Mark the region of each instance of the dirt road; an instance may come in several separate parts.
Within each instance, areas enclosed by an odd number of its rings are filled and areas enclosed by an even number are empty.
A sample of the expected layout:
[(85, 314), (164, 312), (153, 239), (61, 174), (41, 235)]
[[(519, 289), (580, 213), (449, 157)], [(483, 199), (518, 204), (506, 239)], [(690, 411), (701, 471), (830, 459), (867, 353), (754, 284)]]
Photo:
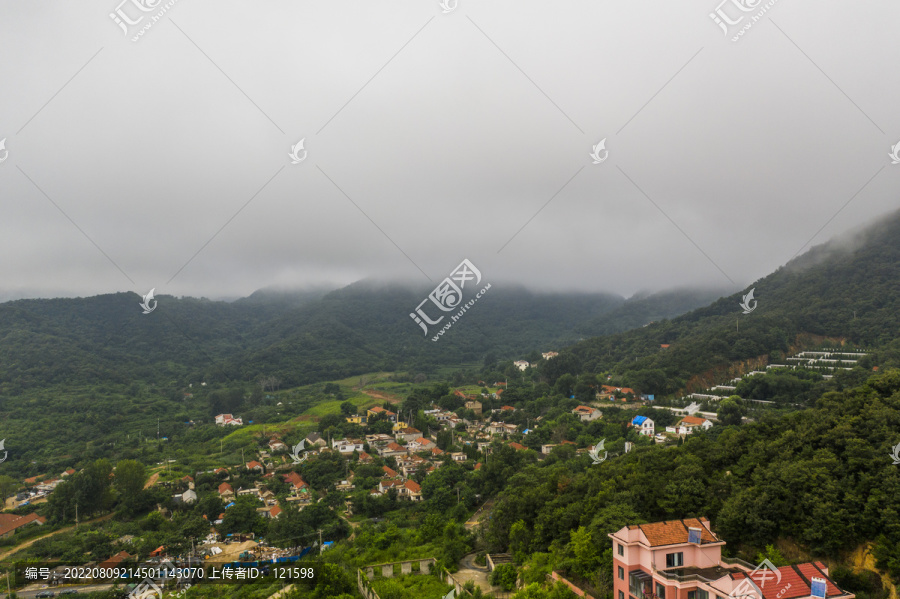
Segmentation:
[[(44, 539), (57, 534), (74, 530), (75, 526), (72, 525), (26, 541), (0, 554), (0, 561), (4, 560), (15, 553), (25, 548), (30, 546), (39, 540)], [(113, 514), (109, 514), (90, 520), (78, 523), (81, 525), (102, 521), (111, 518)]]
[(362, 392), (367, 395), (375, 399), (386, 401), (396, 404), (402, 402), (402, 398), (398, 396), (377, 391), (363, 389)]

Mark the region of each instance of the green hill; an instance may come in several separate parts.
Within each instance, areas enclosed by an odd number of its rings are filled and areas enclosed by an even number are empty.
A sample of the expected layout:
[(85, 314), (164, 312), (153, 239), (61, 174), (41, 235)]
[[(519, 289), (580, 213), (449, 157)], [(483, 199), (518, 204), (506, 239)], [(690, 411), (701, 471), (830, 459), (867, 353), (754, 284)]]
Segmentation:
[[(646, 393), (660, 394), (673, 393), (685, 387), (692, 376), (725, 368), (737, 361), (763, 357), (779, 360), (795, 349), (803, 338), (821, 336), (845, 342), (848, 347), (879, 348), (896, 363), (900, 333), (900, 212), (895, 212), (856, 234), (815, 247), (770, 275), (755, 282), (745, 290), (678, 317), (626, 332), (585, 340), (564, 351), (548, 373), (552, 379), (564, 373), (613, 372), (620, 376), (624, 383)], [(757, 309), (744, 315), (739, 303), (750, 288), (755, 290)]]

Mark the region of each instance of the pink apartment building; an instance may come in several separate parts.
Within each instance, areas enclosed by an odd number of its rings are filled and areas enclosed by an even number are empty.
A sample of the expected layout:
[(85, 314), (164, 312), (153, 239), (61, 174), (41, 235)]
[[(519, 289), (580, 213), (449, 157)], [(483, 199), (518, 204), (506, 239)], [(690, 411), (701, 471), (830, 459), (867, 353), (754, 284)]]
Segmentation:
[(756, 567), (742, 560), (722, 557), (722, 547), (726, 544), (712, 532), (708, 519), (698, 518), (627, 526), (609, 535), (613, 543), (614, 573), (614, 599), (853, 599), (855, 595), (842, 590), (830, 579), (828, 568), (820, 561), (776, 568), (772, 564)]

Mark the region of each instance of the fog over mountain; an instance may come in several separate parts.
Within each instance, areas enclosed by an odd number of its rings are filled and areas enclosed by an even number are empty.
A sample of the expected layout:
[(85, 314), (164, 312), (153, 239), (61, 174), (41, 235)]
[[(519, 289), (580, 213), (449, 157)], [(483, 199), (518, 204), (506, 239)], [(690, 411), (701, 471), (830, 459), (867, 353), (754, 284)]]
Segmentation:
[[(0, 298), (86, 296), (125, 291), (234, 299), (264, 287), (318, 285), (335, 288), (363, 279), (436, 283), (467, 257), (494, 283), (527, 285), (530, 289), (603, 291), (628, 296), (639, 290), (724, 286), (736, 291), (784, 264), (804, 248), (874, 219), (897, 206), (899, 169), (887, 155), (900, 136), (898, 68), (891, 52), (900, 4), (883, 2), (861, 8), (845, 2), (777, 3), (734, 43), (709, 16), (717, 7), (709, 0), (572, 3), (552, 7), (535, 0), (459, 3), (444, 14), (438, 2), (322, 3), (175, 2), (160, 15), (130, 3), (42, 1), (0, 6), (0, 31), (7, 49), (0, 61), (0, 138), (8, 155), (0, 165)], [(138, 23), (119, 26), (115, 14)]]

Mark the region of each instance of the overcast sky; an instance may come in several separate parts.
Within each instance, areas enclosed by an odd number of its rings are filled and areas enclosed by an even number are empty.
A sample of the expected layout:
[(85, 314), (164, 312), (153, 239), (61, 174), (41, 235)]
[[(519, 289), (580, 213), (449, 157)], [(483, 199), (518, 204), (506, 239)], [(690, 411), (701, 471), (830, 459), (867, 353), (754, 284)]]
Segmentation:
[[(271, 285), (344, 284), (363, 278), (438, 282), (466, 257), (493, 283), (514, 282), (548, 290), (604, 290), (622, 294), (689, 285), (744, 287), (788, 261), (815, 236), (814, 245), (898, 207), (900, 170), (887, 155), (900, 140), (900, 68), (895, 57), (900, 1), (778, 0), (735, 42), (731, 37), (768, 5), (757, 0), (727, 0), (719, 13), (738, 22), (726, 35), (711, 17), (719, 0), (448, 1), (446, 13), (438, 0), (302, 0), (288, 1), (178, 0), (167, 10), (159, 0), (104, 0), (22, 2), (0, 1), (0, 136), (8, 153), (0, 168), (0, 298), (92, 295), (121, 291), (231, 298)], [(608, 157), (596, 165), (589, 153), (604, 138)], [(305, 160), (292, 165), (291, 148), (303, 138)], [(109, 15), (142, 21), (123, 30)], [(131, 39), (160, 12), (165, 12), (135, 42)]]

